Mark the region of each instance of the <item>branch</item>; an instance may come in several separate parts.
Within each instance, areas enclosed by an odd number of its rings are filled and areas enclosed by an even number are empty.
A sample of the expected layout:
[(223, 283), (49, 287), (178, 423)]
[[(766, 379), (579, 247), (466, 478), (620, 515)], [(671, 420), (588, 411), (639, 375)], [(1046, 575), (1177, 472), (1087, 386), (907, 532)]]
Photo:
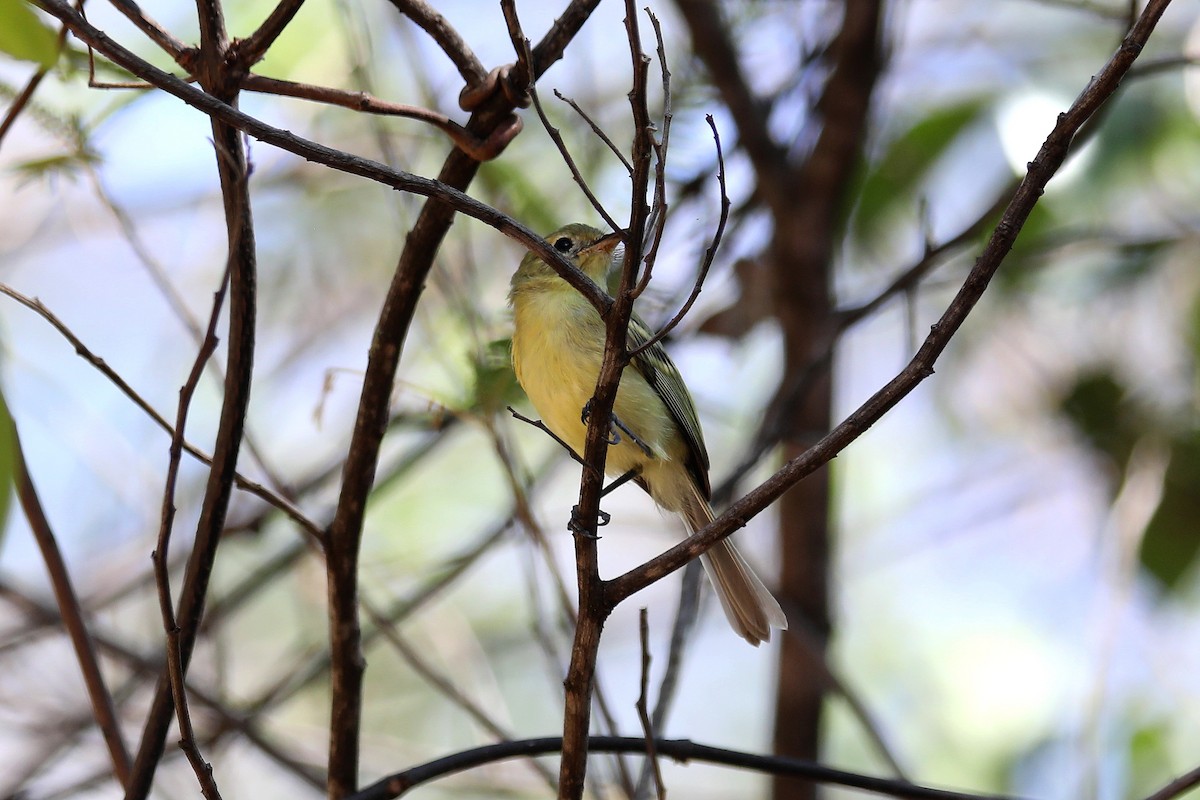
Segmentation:
[[(682, 763), (696, 761), (747, 769), (770, 774), (796, 776), (816, 782), (848, 787), (909, 800), (1018, 800), (1009, 796), (966, 793), (936, 789), (899, 781), (866, 776), (797, 759), (760, 755), (699, 744), (685, 739), (655, 739), (654, 748), (658, 754)], [(430, 780), (501, 760), (518, 757), (531, 757), (560, 752), (564, 747), (561, 737), (544, 737), (502, 743), (466, 750), (389, 776), (344, 800), (391, 800)], [(588, 748), (596, 752), (617, 752), (646, 753), (647, 741), (640, 737), (601, 736), (588, 738)]]
[[(175, 515), (175, 489), (182, 455), (183, 437), (192, 400), (207, 363), (217, 346), (217, 326), (224, 303), (232, 258), (215, 293), (207, 329), (199, 347), (190, 372), (180, 390), (176, 420), (169, 450), (169, 461), (163, 493), (161, 516), (156, 549), (151, 555), (166, 641), (167, 680), (180, 731), (180, 744), (196, 774), (203, 795), (209, 800), (217, 800), (220, 796), (212, 774), (212, 767), (201, 755), (192, 724), (185, 683), (189, 655), (181, 644), (182, 632), (174, 612), (169, 573), (169, 547)], [(148, 740), (143, 737), (143, 751)]]
[(1064, 160), (1075, 134), (1117, 89), (1123, 76), (1137, 58), (1170, 0), (1151, 0), (1116, 52), (1056, 123), (1034, 160), (975, 265), (955, 297), (906, 368), (806, 452), (793, 459), (768, 480), (742, 498), (705, 529), (643, 565), (607, 582), (606, 590), (610, 604), (618, 602), (685, 564), (742, 526), (798, 482), (832, 459), (933, 373), (934, 364), (981, 297), (1050, 180)]
[[(60, 333), (74, 349), (78, 355), (100, 372), (153, 421), (160, 428), (173, 438), (175, 428), (134, 389), (102, 358), (89, 349), (76, 334), (38, 299), (29, 297), (0, 282), (0, 294), (6, 295), (38, 314)], [(289, 500), (260, 484), (235, 473), (235, 481), (239, 488), (259, 498), (291, 519), (319, 542), (324, 541), (324, 532)], [(185, 440), (183, 450), (202, 463), (211, 466), (213, 458)]]
[(564, 685), (565, 691), (563, 750), (559, 775), (561, 800), (575, 800), (581, 797), (585, 787), (592, 695), (598, 650), (604, 623), (615, 604), (608, 600), (599, 573), (596, 535), (611, 415), (622, 370), (627, 363), (626, 346), (649, 210), (646, 203), (653, 143), (646, 99), (648, 59), (642, 51), (634, 0), (626, 0), (625, 22), (633, 70), (633, 87), (629, 95), (634, 125), (631, 190), (631, 215), (619, 287), (606, 319), (606, 333), (603, 357), (592, 399), (583, 455), (587, 468), (582, 471), (578, 504), (572, 512), (570, 528), (574, 534), (576, 570), (579, 595), (579, 615)]
[(702, 259), (692, 290), (678, 312), (651, 337), (629, 353), (629, 358), (633, 359), (661, 340), (673, 330), (690, 310), (697, 299), (713, 262), (726, 228), (731, 203), (727, 193), (725, 171), (725, 163), (718, 132), (712, 115), (708, 114), (705, 118), (713, 133), (718, 165), (717, 178), (720, 190), (720, 212), (717, 226)]
[(430, 36), (438, 44), (459, 70), (461, 76), (468, 87), (473, 87), (483, 82), (487, 76), (487, 71), (468, 45), (442, 15), (422, 0), (389, 0), (399, 12), (408, 17)]
[(461, 149), (478, 162), (496, 158), (521, 129), (520, 119), (513, 116), (513, 125), (499, 127), (486, 139), (480, 139), (445, 115), (421, 107), (385, 101), (360, 91), (351, 91), (266, 77), (248, 73), (241, 81), (242, 88), (250, 91), (305, 99), (369, 113), (416, 119), (434, 126), (444, 133)]
[[(377, 162), (330, 148), (262, 122), (146, 62), (94, 27), (62, 0), (32, 0), (37, 6), (64, 23), (75, 36), (129, 72), (208, 115), (232, 126), (259, 140), (324, 166), (417, 195), (434, 198), (450, 212), (456, 211), (481, 221), (536, 253), (603, 314), (607, 314), (611, 299), (539, 235), (501, 212), (463, 193), (456, 183), (468, 184), (478, 163), (463, 153), (464, 161), (456, 159), (444, 166), (438, 181), (391, 168)], [(430, 250), (424, 237), (416, 240), (431, 262), (436, 246)], [(476, 117), (497, 116), (495, 110), (481, 110)], [(453, 213), (444, 221), (447, 228)], [(468, 170), (471, 177), (461, 177)], [(478, 134), (469, 123), (468, 129)]]
[[(181, 589), (178, 611), (178, 680), (168, 679), (159, 683), (145, 727), (126, 800), (143, 800), (149, 793), (156, 766), (161, 757), (175, 700), (171, 689), (177, 685), (180, 692), (202, 620), (209, 582), (231, 495), (249, 401), (255, 340), (257, 273), (254, 233), (248, 184), (249, 168), (239, 130), (215, 118), (210, 119), (227, 229), (229, 301), (228, 348), (224, 395), (213, 455), (193, 545)], [(227, 74), (225, 58), (228, 46), (219, 0), (198, 0), (202, 43), (199, 78), (207, 94), (231, 100), (237, 95), (236, 82)], [(197, 755), (188, 751), (207, 796), (215, 796), (215, 786), (207, 785)], [(185, 724), (183, 709), (180, 705), (180, 726)], [(174, 658), (174, 647), (169, 647), (168, 656)]]
[(163, 26), (144, 12), (134, 0), (109, 0), (110, 4), (115, 8), (156, 44), (182, 65), (186, 59), (189, 63), (185, 68), (190, 71), (190, 60), (196, 55), (196, 50), (175, 37)]
[(261, 60), (270, 47), (290, 23), (303, 4), (304, 0), (281, 0), (265, 21), (249, 37), (233, 43), (232, 52), (234, 58), (245, 70)]
[(93, 717), (100, 729), (109, 752), (113, 774), (122, 787), (128, 786), (131, 766), (130, 757), (121, 733), (112, 697), (105, 683), (91, 635), (88, 630), (83, 611), (55, 537), (31, 478), (15, 424), (9, 420), (15, 446), (16, 488), (19, 501), (43, 557), (63, 623), (76, 654), (92, 708)]

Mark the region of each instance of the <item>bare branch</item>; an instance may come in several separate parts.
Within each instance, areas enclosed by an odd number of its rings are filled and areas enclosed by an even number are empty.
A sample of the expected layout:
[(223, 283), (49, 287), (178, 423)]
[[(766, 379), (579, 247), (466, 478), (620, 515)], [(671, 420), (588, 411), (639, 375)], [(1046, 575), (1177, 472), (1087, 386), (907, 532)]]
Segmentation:
[(66, 564), (31, 477), (15, 425), (10, 422), (15, 445), (17, 496), (46, 565), (63, 624), (74, 648), (92, 707), (93, 718), (100, 729), (109, 752), (113, 774), (121, 786), (128, 786), (131, 765), (130, 757), (121, 733), (113, 701), (103, 677), (91, 635), (88, 630), (83, 611), (69, 575)]
[[(723, 765), (778, 775), (790, 775), (821, 783), (848, 787), (908, 800), (1019, 800), (1008, 796), (976, 794), (935, 789), (900, 781), (867, 776), (796, 759), (759, 755), (703, 745), (684, 739), (655, 739), (654, 746), (659, 755), (684, 763), (695, 761)], [(510, 742), (467, 750), (389, 776), (344, 800), (391, 800), (430, 780), (507, 758), (536, 756), (562, 751), (564, 741), (559, 737), (544, 737)], [(588, 748), (595, 752), (645, 752), (647, 742), (641, 737), (605, 737), (589, 737)]]
[(806, 452), (788, 462), (780, 471), (734, 504), (707, 528), (656, 558), (606, 583), (609, 602), (614, 604), (678, 568), (742, 526), (799, 481), (832, 459), (933, 373), (934, 364), (984, 292), (1048, 183), (1064, 160), (1075, 134), (1118, 88), (1121, 78), (1133, 63), (1171, 0), (1151, 0), (1116, 52), (1060, 118), (1034, 160), (964, 284), (906, 368)]

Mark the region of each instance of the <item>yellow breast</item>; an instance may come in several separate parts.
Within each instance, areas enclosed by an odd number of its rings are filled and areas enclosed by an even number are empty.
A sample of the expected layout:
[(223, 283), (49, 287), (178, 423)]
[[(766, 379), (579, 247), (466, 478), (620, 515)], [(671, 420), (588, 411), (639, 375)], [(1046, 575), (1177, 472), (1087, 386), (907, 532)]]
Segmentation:
[[(565, 292), (533, 292), (515, 295), (513, 299), (515, 329), (513, 339), (513, 364), (518, 380), (547, 427), (579, 454), (583, 451), (586, 429), (581, 417), (584, 406), (592, 397), (602, 361), (605, 326), (597, 312), (581, 295), (569, 289)], [(656, 459), (674, 456), (672, 444), (679, 438), (665, 406), (657, 395), (636, 370), (628, 367), (623, 373), (613, 413), (656, 454), (650, 458), (632, 442), (624, 440), (610, 449), (606, 463), (606, 472), (617, 475)]]

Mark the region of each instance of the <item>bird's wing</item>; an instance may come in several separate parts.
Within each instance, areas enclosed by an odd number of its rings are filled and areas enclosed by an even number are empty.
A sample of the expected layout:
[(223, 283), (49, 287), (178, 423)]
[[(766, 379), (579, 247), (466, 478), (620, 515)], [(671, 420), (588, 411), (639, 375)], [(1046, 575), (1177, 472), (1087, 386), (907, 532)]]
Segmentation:
[[(708, 474), (710, 464), (704, 443), (698, 415), (691, 397), (680, 373), (659, 341), (632, 359), (631, 366), (637, 370), (667, 407), (686, 440), (691, 456), (688, 466), (705, 498), (710, 497), (711, 491)], [(654, 335), (641, 319), (633, 314), (628, 329), (628, 347), (630, 351), (637, 350)]]

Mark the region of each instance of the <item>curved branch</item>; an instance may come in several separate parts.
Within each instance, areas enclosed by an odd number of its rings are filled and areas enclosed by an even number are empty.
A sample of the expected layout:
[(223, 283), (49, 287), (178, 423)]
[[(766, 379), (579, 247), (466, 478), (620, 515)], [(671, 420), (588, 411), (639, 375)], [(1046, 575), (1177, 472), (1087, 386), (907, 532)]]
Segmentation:
[[(658, 754), (682, 763), (696, 761), (734, 767), (772, 774), (802, 777), (817, 782), (849, 787), (909, 800), (1017, 800), (1011, 797), (957, 792), (921, 786), (902, 781), (878, 778), (845, 771), (798, 759), (761, 755), (698, 744), (688, 739), (654, 739), (654, 747)], [(391, 800), (430, 780), (508, 758), (537, 756), (561, 752), (563, 745), (562, 737), (544, 737), (500, 743), (464, 751), (391, 775), (350, 796), (344, 800)], [(640, 737), (594, 736), (587, 739), (588, 749), (593, 752), (626, 753), (646, 753), (647, 741)]]

